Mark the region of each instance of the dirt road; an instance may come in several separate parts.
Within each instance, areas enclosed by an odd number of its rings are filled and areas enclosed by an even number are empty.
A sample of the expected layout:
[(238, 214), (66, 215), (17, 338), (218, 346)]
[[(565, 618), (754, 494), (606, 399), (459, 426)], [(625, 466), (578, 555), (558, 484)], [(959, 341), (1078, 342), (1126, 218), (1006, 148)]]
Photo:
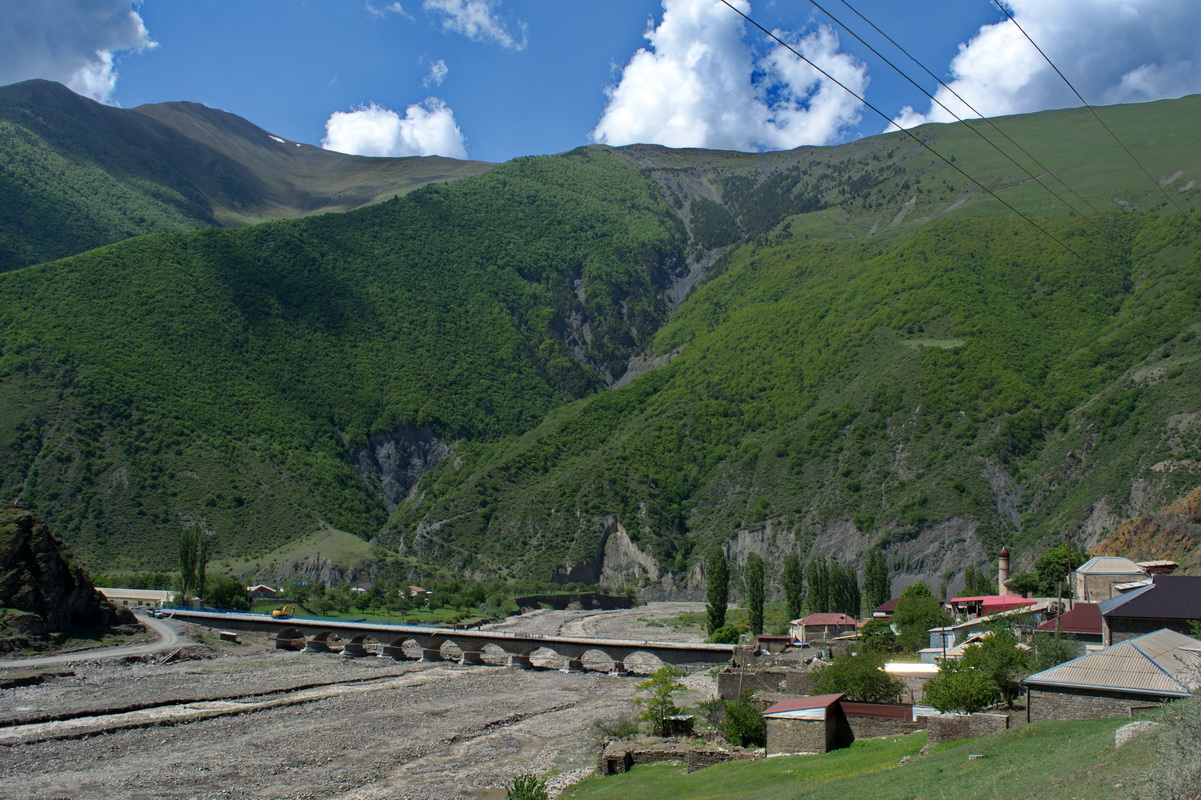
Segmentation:
[(40, 656), (23, 659), (0, 660), (0, 670), (48, 667), (101, 659), (114, 659), (157, 654), (176, 648), (185, 643), (174, 626), (163, 620), (139, 614), (138, 620), (156, 634), (159, 639), (148, 643), (82, 650), (64, 654)]
[[(598, 748), (593, 722), (629, 713), (639, 677), (390, 660), (268, 650), (265, 640), (218, 646), (207, 632), (208, 648), (227, 648), (217, 658), (162, 664), (143, 656), (75, 663), (74, 675), (0, 693), (0, 798), (273, 798), (342, 798), (348, 800), (395, 798), (500, 798), (513, 774), (558, 770), (557, 783), (576, 779), (592, 769)], [(686, 633), (646, 624), (692, 604), (660, 604), (627, 612), (538, 612), (506, 622), (509, 629), (676, 640)], [(713, 682), (700, 672), (688, 682), (703, 694)]]

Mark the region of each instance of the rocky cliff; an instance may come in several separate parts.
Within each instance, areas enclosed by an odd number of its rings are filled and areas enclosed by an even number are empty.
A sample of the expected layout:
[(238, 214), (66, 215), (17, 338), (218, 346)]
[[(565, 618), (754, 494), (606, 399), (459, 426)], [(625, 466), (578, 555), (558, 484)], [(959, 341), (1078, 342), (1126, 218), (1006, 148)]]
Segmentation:
[(0, 651), (52, 642), (71, 628), (107, 628), (136, 623), (128, 609), (114, 607), (95, 588), (85, 571), (72, 562), (66, 547), (31, 510), (15, 505), (0, 505)]

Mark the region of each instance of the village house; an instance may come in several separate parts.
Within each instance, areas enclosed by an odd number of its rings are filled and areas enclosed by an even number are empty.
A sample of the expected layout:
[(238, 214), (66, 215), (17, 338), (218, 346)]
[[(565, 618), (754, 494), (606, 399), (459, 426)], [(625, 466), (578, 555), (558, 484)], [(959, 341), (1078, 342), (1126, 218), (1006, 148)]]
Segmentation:
[(1148, 575), (1145, 569), (1129, 559), (1112, 556), (1097, 556), (1084, 563), (1071, 574), (1072, 594), (1077, 601), (1097, 603), (1110, 599), (1119, 593), (1118, 586), (1147, 580)]
[(1201, 667), (1201, 641), (1168, 629), (1160, 629), (1119, 643), (1029, 676), (1023, 682), (1027, 690), (1027, 721), (1087, 719), (1115, 716), (1128, 716), (1173, 700), (1187, 697), (1198, 688), (1198, 671)]
[(858, 623), (854, 618), (842, 613), (813, 613), (801, 619), (790, 621), (790, 632), (794, 642), (806, 643), (813, 641), (829, 641), (841, 635), (856, 632)]
[(1110, 645), (1163, 627), (1185, 634), (1193, 633), (1193, 623), (1201, 623), (1201, 576), (1152, 575), (1147, 584), (1104, 601), (1099, 606), (1102, 622), (1103, 644)]
[(1034, 629), (1036, 633), (1048, 633), (1082, 642), (1086, 646), (1092, 645), (1098, 647), (1102, 646), (1102, 620), (1099, 605), (1095, 603), (1078, 602), (1069, 610), (1040, 624)]

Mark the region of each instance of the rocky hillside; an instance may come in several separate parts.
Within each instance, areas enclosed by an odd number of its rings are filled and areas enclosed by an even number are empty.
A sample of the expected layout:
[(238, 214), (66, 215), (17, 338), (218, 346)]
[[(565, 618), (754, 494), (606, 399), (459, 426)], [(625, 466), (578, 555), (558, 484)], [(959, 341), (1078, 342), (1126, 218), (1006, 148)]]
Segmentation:
[[(1128, 518), (1154, 512), (1195, 485), (1189, 465), (1201, 457), (1201, 391), (1200, 169), (1193, 144), (1199, 97), (1101, 111), (1156, 179), (1151, 181), (1086, 113), (1055, 111), (1000, 121), (1041, 162), (1034, 171), (1007, 161), (962, 125), (929, 125), (914, 133), (947, 161), (898, 132), (837, 147), (759, 154), (606, 146), (513, 161), (468, 179), (430, 186), (354, 211), (219, 230), (151, 235), (0, 275), (0, 492), (38, 508), (86, 564), (109, 569), (167, 569), (183, 527), (207, 530), (215, 558), (252, 560), (331, 527), (462, 574), (600, 579), (663, 594), (696, 592), (701, 554), (713, 543), (776, 563), (792, 551), (856, 563), (870, 546), (884, 547), (897, 573), (947, 581), (1009, 544), (1020, 570), (1067, 527), (1092, 546)], [(138, 111), (145, 124), (165, 125), (225, 154), (232, 175), (280, 144), (249, 124), (196, 106)], [(223, 183), (228, 198), (270, 205), (288, 194), (252, 180)], [(1044, 168), (1073, 190), (1070, 206), (1040, 182)], [(67, 105), (41, 123), (47, 131), (79, 122)], [(80, 148), (76, 162), (104, 166)]]
[(20, 648), (35, 647), (61, 639), (64, 634), (76, 628), (104, 629), (137, 624), (128, 609), (115, 607), (96, 590), (86, 572), (71, 560), (67, 546), (51, 532), (50, 527), (29, 510), (15, 505), (0, 505), (0, 646), (0, 652)]
[(1201, 566), (1201, 487), (1196, 487), (1181, 499), (1164, 507), (1156, 513), (1125, 520), (1093, 549), (1095, 555), (1119, 555), (1139, 561), (1167, 559), (1177, 561), (1183, 570), (1196, 573)]

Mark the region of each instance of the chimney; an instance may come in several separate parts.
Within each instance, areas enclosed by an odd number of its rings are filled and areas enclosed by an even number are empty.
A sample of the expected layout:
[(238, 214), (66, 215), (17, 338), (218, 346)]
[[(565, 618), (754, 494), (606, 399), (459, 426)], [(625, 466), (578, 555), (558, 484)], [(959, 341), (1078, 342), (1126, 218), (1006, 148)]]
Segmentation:
[(1004, 596), (1011, 594), (1006, 585), (1009, 575), (1009, 551), (1007, 546), (1003, 546), (999, 554), (998, 561), (998, 594)]

